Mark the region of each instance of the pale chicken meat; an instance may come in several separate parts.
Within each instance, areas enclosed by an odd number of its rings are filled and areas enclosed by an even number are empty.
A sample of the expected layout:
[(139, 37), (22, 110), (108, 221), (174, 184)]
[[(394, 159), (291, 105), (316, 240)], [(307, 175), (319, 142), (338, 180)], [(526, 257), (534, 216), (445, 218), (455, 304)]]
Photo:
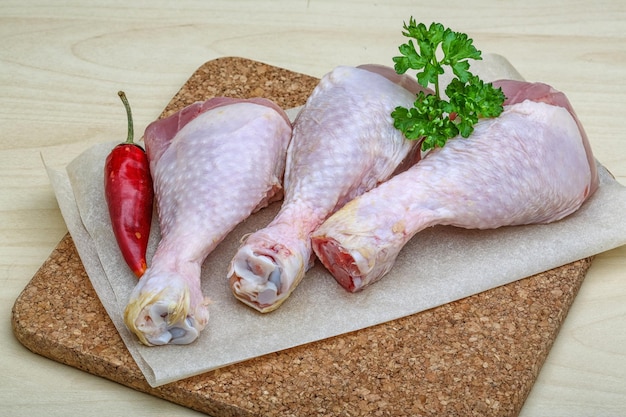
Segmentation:
[(294, 122), (292, 139), (288, 150), (284, 183), (285, 197), (279, 212), (267, 226), (248, 236), (231, 261), (229, 275), (232, 291), (237, 299), (261, 312), (269, 312), (279, 307), (296, 287), (313, 263), (314, 258), (310, 242), (310, 234), (331, 214), (350, 200), (384, 181), (414, 156), (415, 144), (407, 140), (393, 126), (390, 114), (397, 105), (411, 105), (421, 87), (410, 77), (397, 75), (391, 67), (369, 65), (360, 67), (337, 67), (322, 78)]
[(444, 147), (433, 150), (411, 168), (350, 202), (323, 223), (311, 236), (314, 252), (340, 285), (350, 292), (358, 291), (378, 280), (390, 270), (403, 246), (418, 232), (434, 225), (447, 225), (471, 229), (492, 229), (504, 226), (549, 223), (560, 220), (574, 212), (594, 193), (598, 186), (596, 166), (586, 135), (565, 95), (544, 84), (513, 81), (500, 81), (493, 84), (502, 88), (507, 98), (504, 111), (498, 118), (480, 120), (470, 138), (452, 138)]
[(205, 259), (234, 227), (257, 210), (282, 197), (282, 182), (287, 147), (291, 137), (291, 124), (286, 114), (271, 101), (263, 99), (250, 99), (217, 98), (193, 104), (168, 118), (156, 121), (147, 127), (144, 136), (154, 184), (161, 239), (146, 271), (133, 290), (124, 315), (126, 325), (145, 345), (186, 344), (194, 342), (209, 320), (208, 298), (203, 295), (201, 287), (201, 268)]

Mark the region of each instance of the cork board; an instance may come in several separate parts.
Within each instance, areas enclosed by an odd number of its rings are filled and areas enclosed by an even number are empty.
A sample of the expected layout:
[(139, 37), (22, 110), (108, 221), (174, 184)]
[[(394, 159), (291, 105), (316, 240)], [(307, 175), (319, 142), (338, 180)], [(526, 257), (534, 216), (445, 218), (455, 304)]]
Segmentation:
[[(13, 330), (18, 340), (31, 351), (59, 362), (216, 417), (231, 416), (438, 416), (446, 415), (514, 416), (519, 413), (592, 261), (588, 258), (424, 312), (365, 329), (260, 357), (156, 388), (150, 387), (130, 355), (92, 287), (69, 234), (64, 237), (15, 302), (12, 318)], [(207, 63), (196, 71), (162, 112), (163, 117), (194, 101), (220, 95), (238, 97), (264, 96), (286, 108), (302, 105), (319, 80), (315, 78), (242, 58), (221, 58)]]

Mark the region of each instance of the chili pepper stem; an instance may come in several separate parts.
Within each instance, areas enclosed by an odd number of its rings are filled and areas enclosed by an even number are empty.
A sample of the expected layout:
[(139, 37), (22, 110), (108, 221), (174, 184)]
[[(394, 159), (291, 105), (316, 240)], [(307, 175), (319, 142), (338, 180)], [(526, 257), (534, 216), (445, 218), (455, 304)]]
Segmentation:
[(125, 94), (123, 91), (118, 91), (118, 95), (122, 101), (126, 110), (128, 122), (128, 130), (126, 143), (130, 144), (134, 144), (134, 133), (132, 115), (130, 106)]

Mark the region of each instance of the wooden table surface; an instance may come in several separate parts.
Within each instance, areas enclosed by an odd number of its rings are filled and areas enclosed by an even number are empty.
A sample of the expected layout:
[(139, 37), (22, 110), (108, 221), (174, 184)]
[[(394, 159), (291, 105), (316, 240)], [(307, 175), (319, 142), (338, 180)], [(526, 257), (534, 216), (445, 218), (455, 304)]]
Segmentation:
[[(154, 119), (195, 69), (207, 61), (221, 56), (240, 56), (319, 77), (339, 64), (354, 65), (371, 62), (390, 65), (400, 43), (402, 24), (412, 16), (426, 23), (436, 21), (470, 35), (482, 51), (504, 55), (528, 80), (543, 81), (567, 93), (589, 135), (595, 156), (614, 174), (619, 182), (626, 185), (626, 130), (623, 125), (626, 96), (626, 2), (612, 1), (503, 1), (393, 2), (288, 0), (254, 1), (65, 1), (4, 0), (0, 5), (0, 272), (1, 344), (0, 415), (95, 416), (111, 415), (146, 416), (188, 416), (201, 414), (36, 355), (22, 346), (12, 335), (10, 315), (13, 302), (67, 231), (42, 163), (42, 153), (50, 165), (61, 167), (96, 143), (126, 138), (126, 117), (116, 92), (125, 89), (134, 111), (136, 133)], [(597, 255), (549, 356), (522, 411), (522, 416), (626, 416), (626, 246)]]

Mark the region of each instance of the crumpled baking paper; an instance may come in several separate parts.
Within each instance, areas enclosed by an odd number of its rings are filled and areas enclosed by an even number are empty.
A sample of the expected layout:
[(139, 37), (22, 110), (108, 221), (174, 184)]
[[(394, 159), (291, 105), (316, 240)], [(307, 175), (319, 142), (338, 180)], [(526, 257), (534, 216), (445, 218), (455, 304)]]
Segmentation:
[[(319, 263), (313, 267), (287, 301), (275, 312), (261, 314), (239, 302), (232, 296), (226, 275), (229, 263), (239, 246), (241, 237), (269, 223), (280, 207), (280, 203), (276, 203), (254, 215), (237, 227), (206, 260), (202, 268), (203, 292), (211, 299), (209, 323), (198, 339), (190, 345), (147, 347), (139, 343), (123, 324), (123, 311), (137, 279), (126, 265), (115, 242), (104, 198), (103, 183), (103, 167), (106, 156), (118, 142), (95, 145), (75, 159), (64, 170), (46, 167), (64, 218), (87, 273), (102, 303), (149, 384), (154, 387), (263, 355), (371, 326), (416, 313), (521, 279), (626, 244), (626, 188), (620, 184), (598, 163), (601, 184), (596, 193), (574, 214), (561, 221), (550, 224), (500, 228), (495, 230), (468, 230), (451, 227), (436, 227), (428, 229), (415, 236), (401, 252), (392, 271), (380, 281), (359, 293), (352, 294), (343, 290)], [(496, 55), (473, 70), (484, 79), (521, 78), (506, 60)], [(148, 261), (154, 252), (160, 234), (156, 215), (151, 232)]]

